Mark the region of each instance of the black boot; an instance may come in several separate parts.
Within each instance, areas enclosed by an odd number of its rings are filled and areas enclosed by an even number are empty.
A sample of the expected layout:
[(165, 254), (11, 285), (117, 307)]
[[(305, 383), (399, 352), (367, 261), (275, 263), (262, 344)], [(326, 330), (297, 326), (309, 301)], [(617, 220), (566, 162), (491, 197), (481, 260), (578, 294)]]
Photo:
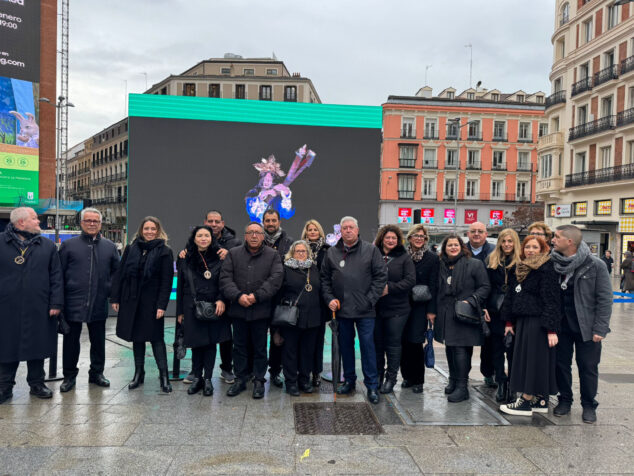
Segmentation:
[(449, 371), (448, 385), (444, 389), (444, 394), (450, 394), (455, 391), (456, 385), (456, 372), (454, 360), (454, 349), (450, 346), (446, 346), (446, 353)]
[(170, 381), (169, 383), (167, 360), (167, 354), (164, 340), (151, 342), (152, 348), (156, 363), (159, 370), (159, 379), (160, 383), (161, 391), (165, 393), (169, 393), (173, 390)]
[(172, 391), (172, 386), (169, 380), (167, 369), (159, 369), (159, 378), (161, 391), (165, 393), (171, 393)]
[(191, 395), (198, 393), (199, 391), (203, 389), (204, 383), (202, 378), (200, 377), (195, 377), (192, 383), (189, 387), (187, 391), (188, 394)]
[(471, 366), (471, 357), (467, 347), (455, 347), (453, 350), (453, 357), (455, 374), (456, 378), (454, 391), (447, 397), (449, 402), (459, 402), (469, 399), (468, 384), (468, 377)]
[(498, 382), (498, 387), (497, 389), (495, 398), (497, 402), (504, 402), (508, 401), (508, 381), (504, 381), (499, 383)]
[(214, 388), (212, 384), (211, 379), (204, 379), (204, 384), (203, 395), (206, 396), (212, 396)]
[(144, 378), (145, 374), (143, 366), (136, 366), (135, 369), (135, 373), (133, 378), (130, 382), (128, 386), (130, 390), (138, 388), (140, 385), (144, 383)]
[(385, 380), (381, 386), (379, 391), (383, 394), (391, 393), (397, 382), (397, 377), (401, 356), (401, 346), (386, 346), (387, 362), (387, 368)]
[(456, 385), (454, 391), (447, 396), (448, 401), (454, 403), (463, 401), (469, 399), (469, 395), (467, 383), (468, 379), (460, 378), (456, 380)]

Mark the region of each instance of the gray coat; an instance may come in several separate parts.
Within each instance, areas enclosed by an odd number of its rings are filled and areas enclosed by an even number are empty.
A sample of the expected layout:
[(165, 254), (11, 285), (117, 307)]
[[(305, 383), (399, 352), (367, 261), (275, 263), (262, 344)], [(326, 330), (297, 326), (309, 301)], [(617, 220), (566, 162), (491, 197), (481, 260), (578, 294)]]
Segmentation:
[(574, 296), (575, 308), (583, 340), (590, 341), (594, 334), (604, 337), (610, 332), (609, 324), (612, 310), (613, 300), (611, 280), (605, 264), (598, 258), (594, 256), (588, 256), (582, 264), (574, 272)]

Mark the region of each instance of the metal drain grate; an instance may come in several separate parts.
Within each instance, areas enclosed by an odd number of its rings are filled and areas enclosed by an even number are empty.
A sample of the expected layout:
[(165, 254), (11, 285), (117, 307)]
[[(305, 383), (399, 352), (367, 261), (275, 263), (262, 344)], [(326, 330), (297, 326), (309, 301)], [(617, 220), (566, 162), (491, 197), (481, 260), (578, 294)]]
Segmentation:
[(383, 429), (367, 403), (336, 403), (326, 402), (324, 403), (294, 403), (294, 410), (295, 428), (297, 434), (318, 435), (375, 435), (383, 433)]
[(331, 382), (326, 381), (322, 379), (321, 383), (318, 390), (318, 393), (323, 394), (332, 394), (334, 393), (333, 388), (333, 383)]

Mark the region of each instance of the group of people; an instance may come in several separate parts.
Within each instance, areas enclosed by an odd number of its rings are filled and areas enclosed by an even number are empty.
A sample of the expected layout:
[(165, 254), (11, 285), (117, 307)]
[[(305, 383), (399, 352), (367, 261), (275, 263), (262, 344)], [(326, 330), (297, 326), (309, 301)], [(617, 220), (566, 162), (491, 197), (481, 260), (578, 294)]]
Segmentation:
[[(261, 223), (249, 222), (241, 239), (224, 222), (221, 212), (213, 210), (192, 230), (185, 247), (177, 255), (176, 321), (192, 354), (189, 394), (213, 395), (212, 374), (216, 359), (216, 345), (220, 345), (221, 377), (230, 385), (226, 395), (238, 396), (253, 381), (252, 398), (264, 397), (267, 368), (271, 382), (294, 397), (320, 386), (326, 322), (337, 318), (344, 379), (335, 386), (338, 394), (352, 393), (356, 386), (354, 335), (359, 339), (362, 369), (368, 400), (374, 404), (394, 389), (400, 369), (403, 387), (421, 394), (425, 378), (423, 346), (428, 329), (433, 328), (435, 340), (445, 345), (449, 376), (445, 392), (450, 403), (469, 399), (468, 384), (474, 346), (481, 346), (480, 369), (488, 386), (497, 387), (496, 398), (502, 412), (519, 416), (548, 411), (549, 396), (559, 393), (555, 416), (569, 414), (572, 402), (572, 356), (574, 351), (579, 372), (584, 422), (596, 422), (598, 371), (602, 339), (608, 334), (612, 302), (612, 289), (606, 264), (591, 254), (578, 227), (563, 224), (553, 234), (544, 222), (533, 223), (522, 243), (514, 229), (502, 230), (495, 246), (487, 241), (487, 228), (479, 221), (470, 225), (467, 242), (453, 233), (444, 238), (437, 254), (428, 247), (429, 235), (425, 225), (413, 225), (405, 238), (399, 226), (382, 226), (373, 243), (360, 240), (357, 220), (349, 215), (340, 219), (341, 239), (330, 248), (316, 219), (306, 222), (299, 240), (293, 241), (282, 228), (277, 210), (266, 210)], [(3, 331), (0, 335), (0, 404), (10, 398), (19, 361), (27, 361), (30, 392), (39, 398), (51, 398), (52, 392), (44, 383), (43, 359), (51, 355), (59, 328), (64, 334), (62, 392), (72, 391), (76, 382), (82, 324), (87, 323), (91, 345), (89, 383), (105, 387), (111, 385), (104, 375), (106, 323), (108, 300), (117, 315), (116, 335), (133, 344), (135, 371), (128, 388), (135, 389), (144, 383), (146, 342), (150, 342), (158, 369), (160, 391), (171, 393), (164, 336), (164, 318), (172, 289), (174, 258), (159, 218), (144, 217), (132, 241), (120, 257), (115, 245), (101, 236), (101, 213), (89, 207), (80, 214), (81, 235), (63, 242), (58, 252), (53, 242), (41, 238), (38, 219), (32, 208), (13, 209), (8, 227), (0, 236), (0, 310), (3, 314)]]

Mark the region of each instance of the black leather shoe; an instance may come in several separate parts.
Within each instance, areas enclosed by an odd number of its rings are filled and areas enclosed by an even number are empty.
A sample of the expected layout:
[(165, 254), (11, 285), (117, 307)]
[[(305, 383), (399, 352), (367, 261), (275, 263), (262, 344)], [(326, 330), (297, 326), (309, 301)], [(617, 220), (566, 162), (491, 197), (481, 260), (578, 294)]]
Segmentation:
[(204, 384), (203, 395), (206, 396), (212, 396), (213, 394), (214, 388), (212, 384), (211, 379), (204, 379)]
[(394, 380), (386, 379), (381, 386), (379, 392), (382, 394), (388, 394), (392, 392), (395, 385), (396, 385), (396, 381)]
[(320, 374), (313, 374), (312, 381), (312, 386), (316, 388), (320, 387), (321, 383), (321, 378)]
[(592, 424), (596, 423), (597, 418), (596, 415), (596, 409), (592, 407), (583, 407), (582, 414), (582, 419), (584, 423)]
[(413, 386), (409, 381), (405, 380), (403, 380), (401, 384), (401, 388), (409, 388)]
[(349, 394), (355, 391), (356, 385), (352, 382), (346, 381), (339, 385), (337, 389), (337, 394)]
[(493, 377), (484, 377), (484, 383), (487, 387), (492, 388), (496, 388), (497, 386), (497, 385), (494, 380)]
[(1, 404), (10, 399), (13, 397), (12, 391), (13, 390), (10, 389), (6, 390), (0, 391), (0, 404)]
[(367, 394), (368, 399), (370, 403), (374, 404), (378, 404), (380, 399), (378, 391), (375, 389), (368, 389)]
[(202, 390), (204, 386), (204, 382), (202, 378), (194, 377), (193, 381), (192, 382), (187, 391), (188, 394), (191, 395), (195, 394)]
[(30, 394), (42, 399), (48, 399), (53, 396), (53, 392), (44, 384), (36, 384), (30, 387)]
[(418, 394), (423, 393), (423, 384), (412, 385), (412, 392)]
[(283, 386), (283, 380), (280, 374), (276, 374), (270, 376), (271, 383), (275, 386), (279, 388), (282, 388)]
[(255, 380), (254, 385), (252, 396), (255, 399), (260, 399), (264, 397), (265, 391), (264, 387), (264, 383), (259, 380)]
[(304, 393), (311, 394), (309, 393), (313, 393), (314, 390), (313, 385), (309, 384), (311, 383), (307, 383), (305, 384), (299, 384), (299, 390)]
[(67, 379), (65, 378), (60, 386), (60, 392), (64, 393), (69, 391), (73, 389), (74, 388), (76, 383), (76, 379), (74, 378), (69, 378)]
[(506, 381), (499, 384), (497, 389), (495, 398), (496, 402), (502, 402), (506, 400), (508, 400), (508, 381)]
[(161, 372), (160, 370), (159, 375), (159, 379), (161, 391), (164, 393), (171, 393), (172, 391), (172, 386), (169, 380), (169, 379), (167, 371)]
[(139, 367), (135, 368), (135, 373), (132, 380), (130, 382), (128, 386), (129, 390), (135, 389), (144, 383), (144, 379), (145, 373), (143, 367)]
[(242, 391), (246, 390), (246, 384), (242, 383), (241, 381), (237, 379), (234, 384), (232, 384), (228, 390), (226, 391), (227, 396), (231, 397), (239, 395)]
[(554, 408), (553, 413), (555, 416), (560, 417), (569, 414), (571, 410), (571, 404), (568, 402), (560, 401), (556, 407)]
[(286, 389), (286, 393), (290, 394), (292, 396), (300, 396), (299, 388), (298, 388), (297, 384), (288, 384), (287, 382)]
[(91, 383), (101, 387), (110, 387), (110, 382), (109, 380), (105, 378), (103, 374), (97, 374), (99, 375), (89, 376), (89, 383)]
[(448, 381), (448, 385), (444, 388), (444, 393), (448, 395), (449, 394), (453, 393), (456, 387), (456, 381), (454, 378), (450, 377), (449, 377)]

